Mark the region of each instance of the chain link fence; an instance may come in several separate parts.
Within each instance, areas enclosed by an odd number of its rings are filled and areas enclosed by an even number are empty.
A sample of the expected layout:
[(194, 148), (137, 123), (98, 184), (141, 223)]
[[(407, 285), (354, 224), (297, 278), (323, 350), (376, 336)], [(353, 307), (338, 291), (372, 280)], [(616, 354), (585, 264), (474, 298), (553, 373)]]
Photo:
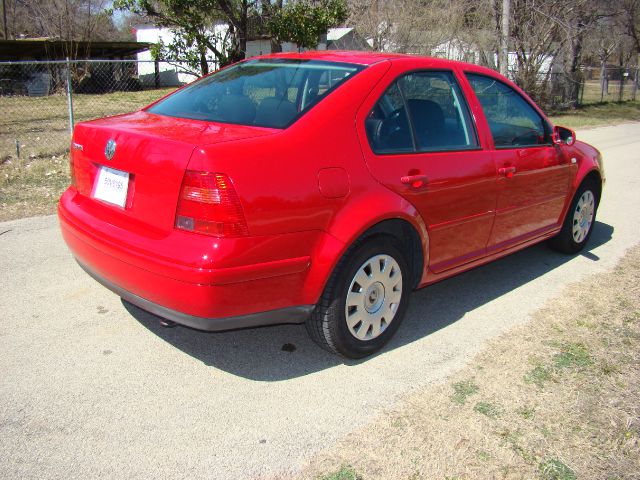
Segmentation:
[(34, 158), (63, 155), (68, 152), (71, 131), (76, 122), (133, 111), (154, 101), (172, 91), (177, 87), (196, 78), (192, 75), (184, 73), (180, 66), (150, 61), (93, 61), (0, 62), (0, 162), (15, 158)]
[(637, 97), (639, 67), (624, 68), (620, 67), (610, 67), (598, 68), (586, 67), (573, 74), (561, 72), (544, 72), (527, 76), (524, 72), (510, 71), (508, 77), (524, 89), (542, 108), (554, 111), (559, 111), (574, 107), (600, 103), (631, 101), (635, 101)]
[[(180, 85), (195, 79), (194, 75), (186, 74), (180, 64), (172, 64), (149, 61), (122, 61), (92, 60), (86, 61), (18, 62), (0, 63), (0, 162), (15, 158), (35, 158), (65, 155), (68, 151), (73, 124), (80, 121), (133, 111), (150, 103), (168, 93)], [(638, 85), (638, 68), (609, 67), (600, 69), (584, 68), (578, 76), (578, 80), (563, 73), (552, 73), (540, 75), (523, 87), (542, 105), (556, 110), (572, 106), (615, 101), (636, 100)], [(518, 72), (511, 72), (512, 79), (518, 81)]]

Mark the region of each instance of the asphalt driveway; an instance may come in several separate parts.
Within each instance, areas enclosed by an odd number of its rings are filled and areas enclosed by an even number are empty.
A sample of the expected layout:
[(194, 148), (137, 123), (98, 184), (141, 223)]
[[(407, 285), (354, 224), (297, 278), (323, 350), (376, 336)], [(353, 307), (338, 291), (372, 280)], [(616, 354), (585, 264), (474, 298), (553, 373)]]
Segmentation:
[(88, 277), (75, 263), (60, 237), (56, 217), (43, 217), (0, 223), (0, 478), (248, 478), (293, 469), (311, 455), (368, 420), (396, 398), (421, 385), (440, 381), (470, 360), (488, 339), (528, 320), (528, 315), (572, 282), (612, 267), (628, 248), (640, 240), (640, 123), (578, 132), (578, 137), (595, 144), (604, 154), (607, 177), (604, 197), (588, 251), (573, 258), (556, 253), (540, 245), (415, 293), (405, 323), (389, 346), (375, 357), (359, 362), (346, 362), (317, 348), (307, 337), (303, 326), (284, 326), (211, 334), (181, 328), (162, 329), (156, 318), (129, 305)]

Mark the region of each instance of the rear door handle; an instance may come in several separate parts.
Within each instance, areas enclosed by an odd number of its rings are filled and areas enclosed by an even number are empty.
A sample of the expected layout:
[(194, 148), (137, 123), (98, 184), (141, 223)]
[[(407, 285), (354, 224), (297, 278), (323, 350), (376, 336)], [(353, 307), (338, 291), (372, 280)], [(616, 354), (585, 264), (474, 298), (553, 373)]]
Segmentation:
[(501, 167), (498, 169), (498, 173), (508, 178), (511, 178), (515, 174), (517, 170), (515, 166), (508, 166), (506, 167)]
[(425, 185), (428, 180), (426, 175), (422, 174), (412, 175), (402, 176), (400, 180), (403, 184), (411, 186), (413, 188), (419, 188)]

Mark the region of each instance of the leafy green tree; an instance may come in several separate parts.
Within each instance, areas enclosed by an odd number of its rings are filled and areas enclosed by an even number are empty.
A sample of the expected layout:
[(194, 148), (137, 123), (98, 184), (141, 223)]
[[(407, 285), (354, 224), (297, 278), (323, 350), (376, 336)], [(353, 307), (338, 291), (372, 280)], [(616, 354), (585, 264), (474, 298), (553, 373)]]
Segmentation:
[(348, 9), (344, 0), (323, 0), (316, 2), (305, 0), (287, 3), (277, 11), (272, 14), (267, 24), (268, 31), (280, 42), (289, 41), (294, 43), (300, 48), (306, 48), (310, 49), (316, 47), (322, 35), (326, 33), (328, 29), (345, 21), (348, 16)]
[(154, 22), (157, 26), (169, 28), (173, 34), (173, 39), (169, 44), (161, 43), (154, 48), (152, 52), (156, 58), (170, 61), (185, 60), (194, 71), (203, 75), (209, 72), (208, 62), (215, 60), (221, 64), (229, 63), (226, 45), (228, 39), (216, 34), (213, 30), (215, 20), (221, 17), (219, 10), (219, 2), (215, 0), (114, 0), (113, 8), (119, 10), (125, 10), (147, 18)]
[[(346, 0), (291, 0), (283, 5), (281, 0), (114, 0), (113, 9), (128, 11), (147, 18), (158, 26), (169, 28), (173, 34), (172, 42), (158, 44), (153, 50), (154, 57), (162, 60), (187, 62), (193, 73), (205, 75), (209, 72), (208, 63), (215, 60), (220, 67), (244, 59), (250, 20), (256, 25), (263, 25), (264, 32), (272, 36), (274, 51), (278, 50), (279, 42), (291, 41), (304, 48), (314, 48), (327, 29), (347, 19)], [(223, 21), (229, 27), (224, 29), (214, 29), (216, 21)]]

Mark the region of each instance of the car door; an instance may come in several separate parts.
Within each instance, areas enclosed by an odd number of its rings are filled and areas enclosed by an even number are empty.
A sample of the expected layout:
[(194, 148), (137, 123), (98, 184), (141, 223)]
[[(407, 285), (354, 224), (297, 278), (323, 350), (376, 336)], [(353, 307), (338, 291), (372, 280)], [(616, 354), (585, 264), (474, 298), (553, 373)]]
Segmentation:
[(381, 86), (375, 90), (360, 110), (358, 122), (365, 159), (371, 172), (376, 179), (414, 205), (424, 220), (429, 233), (429, 268), (435, 272), (441, 272), (484, 255), (493, 223), (496, 198), (496, 186), (495, 169), (491, 153), (482, 149), (466, 103), (454, 71), (438, 70), (422, 70), (405, 73), (392, 69)]
[(559, 226), (563, 209), (569, 192), (572, 169), (569, 161), (552, 141), (552, 129), (546, 120), (523, 96), (510, 86), (494, 77), (467, 72), (466, 76), (480, 104), (493, 139), (493, 155), (498, 175), (498, 194), (495, 221), (488, 245), (488, 251), (499, 250), (540, 235)]

